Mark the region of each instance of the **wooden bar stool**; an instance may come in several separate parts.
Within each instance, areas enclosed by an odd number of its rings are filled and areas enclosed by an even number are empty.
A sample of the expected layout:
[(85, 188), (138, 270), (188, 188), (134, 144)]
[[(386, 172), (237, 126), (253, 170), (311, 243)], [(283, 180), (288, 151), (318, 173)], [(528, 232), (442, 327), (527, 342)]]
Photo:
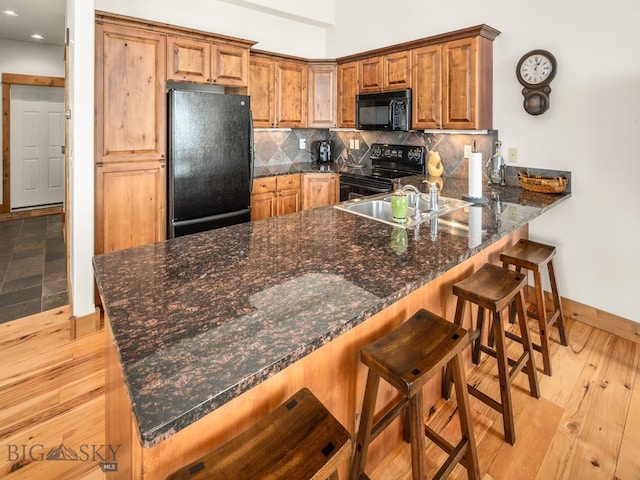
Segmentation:
[[(559, 331), (560, 341), (563, 346), (568, 346), (561, 301), (559, 296), (553, 262), (553, 258), (557, 249), (553, 246), (535, 242), (525, 239), (521, 239), (507, 251), (500, 255), (503, 266), (507, 268), (511, 265), (515, 266), (517, 273), (524, 269), (531, 271), (534, 277), (536, 303), (526, 312), (530, 317), (538, 320), (540, 333), (540, 344), (533, 344), (533, 348), (541, 352), (543, 361), (543, 370), (546, 375), (552, 375), (552, 369), (549, 351), (549, 344), (548, 327), (555, 324)], [(541, 276), (541, 272), (546, 266), (553, 300), (553, 310), (547, 314)]]
[[(403, 425), (408, 426), (411, 446), (412, 476), (414, 480), (426, 480), (426, 471), (424, 459), (425, 447), (425, 435), (450, 455), (433, 478), (438, 479), (447, 477), (459, 462), (466, 468), (470, 479), (480, 479), (477, 453), (470, 413), (468, 395), (461, 354), (468, 344), (468, 334), (465, 330), (422, 308), (408, 320), (392, 332), (361, 350), (361, 360), (369, 368), (360, 423), (350, 476), (351, 480), (368, 478), (364, 472), (369, 445), (398, 415), (408, 410), (408, 421)], [(447, 364), (451, 366), (456, 390), (462, 437), (458, 445), (452, 445), (440, 435), (424, 424), (423, 411), (422, 386)], [(404, 395), (374, 426), (375, 404), (381, 377)]]
[(283, 404), (238, 436), (195, 462), (180, 469), (168, 477), (169, 480), (223, 479), (244, 480), (254, 480), (280, 478), (305, 480), (338, 479), (337, 468), (344, 461), (351, 457), (351, 441), (349, 433), (309, 390), (305, 388), (298, 392)]
[[(467, 301), (478, 305), (476, 325), (470, 329), (469, 339), (472, 344), (472, 360), (477, 366), (480, 362), (480, 353), (484, 352), (496, 358), (497, 362), (501, 401), (497, 401), (470, 384), (469, 393), (502, 414), (504, 428), (505, 440), (512, 445), (515, 443), (515, 429), (511, 391), (511, 385), (518, 372), (526, 373), (528, 377), (531, 397), (539, 398), (540, 394), (529, 331), (524, 311), (524, 291), (527, 281), (526, 275), (491, 264), (486, 264), (475, 273), (453, 286), (453, 293), (458, 297), (454, 323), (461, 327)], [(513, 304), (516, 308), (521, 337), (514, 338), (523, 346), (523, 352), (517, 360), (509, 358), (507, 354), (505, 330), (500, 313), (508, 306)], [(495, 349), (482, 344), (482, 332), (486, 309), (492, 314), (492, 331), (495, 342)], [(442, 396), (449, 399), (451, 391), (451, 373), (446, 369), (443, 378)]]

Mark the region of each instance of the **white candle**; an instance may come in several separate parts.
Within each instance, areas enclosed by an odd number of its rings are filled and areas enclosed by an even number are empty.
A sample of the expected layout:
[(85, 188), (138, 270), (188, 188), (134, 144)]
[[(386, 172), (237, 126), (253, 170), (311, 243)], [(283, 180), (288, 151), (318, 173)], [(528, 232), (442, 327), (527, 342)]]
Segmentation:
[(471, 152), (469, 159), (469, 167), (468, 190), (469, 197), (474, 198), (482, 198), (482, 153), (478, 152)]

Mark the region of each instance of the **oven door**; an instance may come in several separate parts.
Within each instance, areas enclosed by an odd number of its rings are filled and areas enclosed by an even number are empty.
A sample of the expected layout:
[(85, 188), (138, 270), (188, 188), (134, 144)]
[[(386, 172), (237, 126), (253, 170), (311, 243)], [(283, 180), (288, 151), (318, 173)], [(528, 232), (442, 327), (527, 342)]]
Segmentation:
[(360, 178), (346, 177), (342, 175), (340, 177), (340, 201), (344, 201), (367, 196), (383, 193), (393, 192), (394, 184), (391, 180), (371, 179), (364, 177)]

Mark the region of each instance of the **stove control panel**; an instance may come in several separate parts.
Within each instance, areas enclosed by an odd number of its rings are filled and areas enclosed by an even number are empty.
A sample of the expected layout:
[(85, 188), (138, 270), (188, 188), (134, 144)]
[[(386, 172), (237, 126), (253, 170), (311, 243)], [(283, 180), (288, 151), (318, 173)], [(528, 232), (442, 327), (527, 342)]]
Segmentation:
[(421, 146), (382, 144), (377, 144), (373, 143), (370, 149), (370, 157), (372, 161), (388, 161), (396, 163), (404, 163), (418, 165), (424, 165), (425, 147)]

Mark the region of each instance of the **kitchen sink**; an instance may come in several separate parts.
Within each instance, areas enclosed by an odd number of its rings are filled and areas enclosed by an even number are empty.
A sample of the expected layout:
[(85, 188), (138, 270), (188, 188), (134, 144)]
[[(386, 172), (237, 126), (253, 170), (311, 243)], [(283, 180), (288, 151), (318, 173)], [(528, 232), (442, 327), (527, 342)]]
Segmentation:
[(344, 202), (334, 206), (337, 209), (382, 222), (387, 224), (404, 228), (410, 228), (433, 218), (443, 216), (471, 205), (473, 203), (453, 198), (445, 197), (439, 197), (438, 202), (438, 211), (434, 212), (431, 208), (428, 196), (425, 194), (418, 195), (418, 204), (419, 216), (415, 216), (416, 194), (411, 192), (407, 192), (408, 200), (408, 208), (406, 221), (403, 223), (398, 223), (394, 221), (391, 208), (391, 195), (388, 193), (360, 198)]

